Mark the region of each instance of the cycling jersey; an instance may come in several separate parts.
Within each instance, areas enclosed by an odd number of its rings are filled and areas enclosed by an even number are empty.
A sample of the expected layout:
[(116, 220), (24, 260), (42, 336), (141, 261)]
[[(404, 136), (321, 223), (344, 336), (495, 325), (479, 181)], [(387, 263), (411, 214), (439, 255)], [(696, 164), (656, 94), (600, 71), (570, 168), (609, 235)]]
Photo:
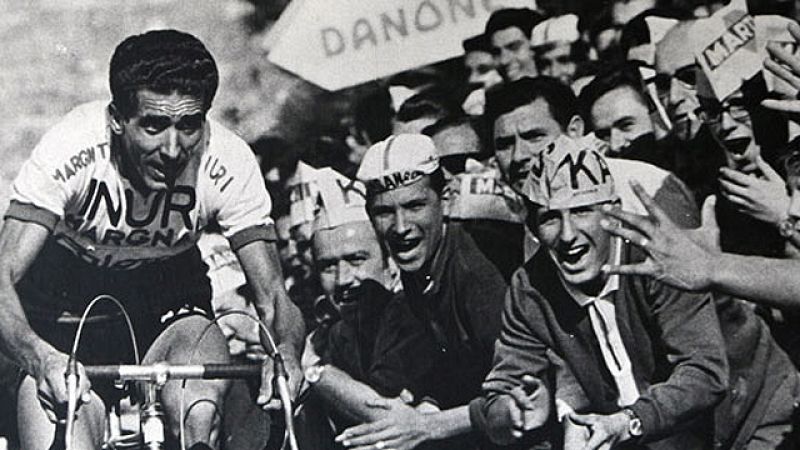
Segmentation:
[(5, 217), (38, 223), (52, 231), (52, 240), (89, 265), (101, 268), (128, 270), (173, 257), (194, 246), (202, 230), (212, 223), (217, 224), (234, 249), (258, 239), (274, 239), (274, 229), (270, 217), (271, 203), (254, 156), (245, 142), (218, 123), (209, 119), (204, 128), (204, 140), (191, 156), (185, 168), (170, 188), (149, 192), (138, 192), (120, 170), (120, 151), (110, 130), (107, 103), (93, 102), (75, 108), (44, 136), (22, 168), (14, 182), (11, 204)]

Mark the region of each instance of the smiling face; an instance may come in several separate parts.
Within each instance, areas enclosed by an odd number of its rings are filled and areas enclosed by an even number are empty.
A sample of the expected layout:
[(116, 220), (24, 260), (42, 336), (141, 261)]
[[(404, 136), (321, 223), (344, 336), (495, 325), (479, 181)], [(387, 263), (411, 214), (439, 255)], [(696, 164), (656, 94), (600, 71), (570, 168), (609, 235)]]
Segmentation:
[(430, 176), (424, 176), (422, 180), (409, 185), (378, 193), (369, 197), (367, 204), (367, 210), (377, 235), (385, 244), (394, 260), (402, 271), (410, 273), (417, 272), (432, 258), (441, 240), (443, 217), (440, 195), (432, 188)]
[(559, 42), (539, 49), (537, 47), (536, 56), (536, 64), (537, 68), (542, 75), (553, 77), (558, 79), (565, 84), (570, 85), (577, 70), (577, 63), (573, 60), (571, 43), (565, 42)]
[(330, 229), (323, 229), (316, 232), (314, 238), (314, 245), (315, 263), (319, 276), (321, 288), (326, 295), (346, 301), (353, 296), (366, 280), (372, 280), (381, 284), (385, 284), (383, 259), (381, 249), (373, 228), (369, 222), (363, 221), (344, 224)]
[(604, 276), (600, 268), (609, 261), (611, 250), (611, 235), (600, 226), (600, 222), (603, 217), (598, 204), (566, 209), (551, 209), (539, 208), (530, 214), (529, 225), (555, 262), (565, 281), (588, 295), (597, 295), (604, 282)]
[(491, 53), (483, 51), (469, 51), (464, 56), (464, 65), (468, 73), (468, 84), (488, 88), (496, 84), (500, 81), (500, 77), (496, 70), (494, 58)]
[(636, 139), (646, 134), (654, 132), (654, 126), (647, 107), (636, 92), (629, 86), (621, 86), (607, 92), (598, 98), (591, 107), (590, 114), (596, 136), (609, 145), (609, 157), (621, 153)]
[(131, 173), (126, 175), (141, 188), (148, 190), (164, 189), (172, 185), (182, 172), (194, 152), (203, 142), (205, 119), (205, 112), (202, 99), (194, 96), (184, 95), (174, 92), (168, 95), (156, 93), (146, 89), (140, 89), (137, 94), (137, 108), (131, 116), (126, 118), (118, 117), (113, 118), (113, 129), (119, 137), (123, 153)]
[(520, 28), (514, 27), (510, 27), (494, 32), (491, 37), (491, 41), (498, 70), (506, 81), (513, 81), (522, 78), (526, 76), (533, 77), (537, 76), (533, 52), (531, 48), (529, 39)]
[(552, 116), (549, 104), (543, 99), (539, 98), (528, 104), (517, 108), (497, 118), (494, 125), (494, 142), (496, 158), (501, 171), (512, 188), (520, 192), (530, 169), (531, 162), (538, 153), (544, 150), (545, 146), (563, 133), (561, 126)]

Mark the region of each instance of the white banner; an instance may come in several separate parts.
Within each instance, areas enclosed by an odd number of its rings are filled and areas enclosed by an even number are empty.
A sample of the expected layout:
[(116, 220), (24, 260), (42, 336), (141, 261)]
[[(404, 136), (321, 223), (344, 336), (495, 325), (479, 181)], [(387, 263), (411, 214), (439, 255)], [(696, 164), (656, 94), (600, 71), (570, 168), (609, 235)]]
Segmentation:
[(507, 7), (527, 7), (535, 10), (535, 0), (295, 0), (276, 24), (268, 39), (270, 43), (269, 58), (272, 62), (325, 89), (333, 91), (461, 55), (463, 40), (481, 33), (492, 11)]

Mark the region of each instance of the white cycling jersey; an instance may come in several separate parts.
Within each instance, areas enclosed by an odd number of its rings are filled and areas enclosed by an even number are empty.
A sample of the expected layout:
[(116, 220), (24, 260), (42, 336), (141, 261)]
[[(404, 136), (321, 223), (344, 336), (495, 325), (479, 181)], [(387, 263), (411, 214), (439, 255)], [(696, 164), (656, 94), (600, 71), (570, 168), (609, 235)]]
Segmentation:
[(212, 223), (217, 223), (234, 248), (257, 239), (275, 236), (270, 215), (271, 203), (254, 156), (244, 141), (215, 121), (209, 119), (204, 130), (205, 138), (173, 186), (168, 189), (143, 193), (136, 190), (120, 170), (120, 158), (110, 130), (107, 103), (93, 102), (74, 108), (62, 121), (47, 132), (21, 169), (13, 185), (12, 203), (5, 217), (43, 224), (53, 232), (52, 239), (85, 262), (99, 267), (124, 270), (136, 268), (148, 262), (170, 258), (195, 245), (202, 230)]

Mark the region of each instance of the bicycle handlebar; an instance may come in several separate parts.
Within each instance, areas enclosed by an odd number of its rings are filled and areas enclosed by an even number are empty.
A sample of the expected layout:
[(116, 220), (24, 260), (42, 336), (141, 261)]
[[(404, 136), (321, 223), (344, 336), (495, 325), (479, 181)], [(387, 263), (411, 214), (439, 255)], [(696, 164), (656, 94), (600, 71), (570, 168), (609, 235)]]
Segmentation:
[(229, 379), (260, 378), (262, 371), (262, 366), (258, 364), (210, 364), (188, 365), (175, 365), (163, 363), (148, 365), (88, 365), (84, 367), (88, 378), (99, 380), (141, 381), (145, 380), (172, 379)]

